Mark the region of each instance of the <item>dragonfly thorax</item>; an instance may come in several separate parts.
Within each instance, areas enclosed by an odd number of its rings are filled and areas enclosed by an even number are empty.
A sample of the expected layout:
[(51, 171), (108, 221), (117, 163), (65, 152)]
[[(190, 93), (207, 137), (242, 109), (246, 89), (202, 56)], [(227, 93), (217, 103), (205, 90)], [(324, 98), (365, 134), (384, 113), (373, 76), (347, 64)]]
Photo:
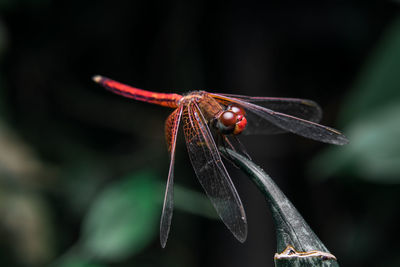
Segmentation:
[(207, 92), (203, 91), (193, 91), (188, 94), (182, 97), (183, 98), (179, 101), (179, 105), (190, 106), (190, 102), (191, 103), (195, 102), (201, 111), (205, 119), (209, 122), (217, 117), (220, 113), (224, 111), (224, 107), (208, 94)]
[(207, 122), (222, 134), (232, 134), (236, 135), (242, 132), (247, 125), (247, 121), (245, 117), (245, 112), (242, 108), (238, 106), (233, 104), (228, 106), (223, 105), (217, 101), (206, 92), (204, 91), (193, 91), (181, 98), (179, 105), (183, 105), (188, 106), (190, 102), (195, 102), (198, 106)]

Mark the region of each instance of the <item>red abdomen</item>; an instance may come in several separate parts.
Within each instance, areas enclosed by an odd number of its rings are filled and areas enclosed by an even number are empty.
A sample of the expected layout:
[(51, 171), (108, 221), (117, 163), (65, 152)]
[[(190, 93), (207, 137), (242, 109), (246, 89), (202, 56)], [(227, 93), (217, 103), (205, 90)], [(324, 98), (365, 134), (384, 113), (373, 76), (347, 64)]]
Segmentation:
[(131, 98), (136, 100), (155, 104), (167, 107), (176, 108), (178, 107), (178, 103), (182, 96), (178, 94), (168, 93), (158, 93), (140, 89), (126, 85), (105, 77), (97, 75), (93, 77), (93, 80), (101, 85), (110, 91), (128, 98)]

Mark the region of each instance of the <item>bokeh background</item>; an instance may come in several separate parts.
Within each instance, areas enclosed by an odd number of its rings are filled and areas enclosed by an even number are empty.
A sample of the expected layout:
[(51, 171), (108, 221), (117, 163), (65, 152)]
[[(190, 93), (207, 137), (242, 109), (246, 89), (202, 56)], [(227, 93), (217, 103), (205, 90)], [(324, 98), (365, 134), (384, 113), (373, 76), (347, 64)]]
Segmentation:
[(308, 98), (317, 101), (324, 110), (323, 124), (341, 129), (352, 142), (345, 147), (335, 147), (288, 134), (272, 136), (242, 136), (242, 141), (255, 162), (271, 175), (342, 266), (399, 266), (400, 136), (400, 1), (319, 1), (314, 3), (294, 1), (275, 2), (269, 1), (98, 1), (0, 0), (0, 266), (272, 266), (276, 243), (271, 216), (263, 196), (244, 174), (233, 167), (228, 167), (246, 209), (249, 227), (248, 240), (243, 244), (236, 241), (215, 214), (197, 182), (189, 161), (182, 135), (178, 143), (176, 165), (176, 204), (169, 241), (165, 249), (160, 248), (158, 231), (164, 187), (168, 169), (168, 156), (163, 134), (164, 122), (171, 110), (113, 95), (91, 81), (91, 75), (101, 74), (141, 88), (157, 91), (182, 93), (197, 89), (247, 95)]

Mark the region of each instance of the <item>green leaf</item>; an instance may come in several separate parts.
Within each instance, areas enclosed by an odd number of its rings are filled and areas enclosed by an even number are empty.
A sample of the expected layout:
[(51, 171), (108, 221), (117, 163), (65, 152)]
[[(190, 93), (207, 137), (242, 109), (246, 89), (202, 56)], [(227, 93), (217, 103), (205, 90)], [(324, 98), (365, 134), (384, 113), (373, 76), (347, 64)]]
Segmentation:
[(361, 71), (357, 80), (346, 100), (341, 112), (340, 121), (347, 124), (353, 123), (357, 119), (362, 119), (367, 117), (386, 105), (400, 104), (400, 81), (399, 77), (400, 63), (400, 15), (388, 28), (372, 54)]
[(158, 202), (159, 192), (157, 182), (154, 174), (149, 172), (144, 172), (131, 175), (109, 186), (97, 197), (83, 222), (82, 235), (80, 246), (83, 251), (96, 259), (111, 261), (115, 261), (123, 259), (131, 255), (138, 253), (147, 246), (148, 246), (158, 232), (158, 225), (160, 213), (160, 206)]
[(400, 17), (397, 17), (386, 31), (374, 52), (361, 72), (355, 85), (348, 97), (341, 113), (341, 123), (348, 125), (343, 129), (351, 144), (341, 147), (330, 147), (324, 151), (313, 160), (309, 168), (310, 175), (321, 178), (325, 178), (337, 175), (351, 176), (377, 183), (400, 183), (400, 143), (398, 142), (400, 134), (400, 81), (399, 77), (400, 65)]
[(310, 173), (319, 177), (329, 177), (334, 175), (345, 174), (355, 176), (372, 182), (385, 183), (400, 183), (400, 144), (399, 140), (400, 132), (400, 106), (394, 105), (383, 108), (378, 112), (370, 117), (359, 120), (350, 126), (347, 131), (351, 143), (344, 147), (337, 147), (328, 149), (312, 162), (309, 169)]
[(224, 148), (219, 151), (226, 155), (248, 175), (263, 194), (268, 202), (274, 220), (277, 242), (277, 254), (275, 254), (275, 266), (338, 266), (336, 259), (319, 239), (308, 225), (294, 206), (273, 181), (261, 168), (251, 161), (243, 156), (229, 149)]

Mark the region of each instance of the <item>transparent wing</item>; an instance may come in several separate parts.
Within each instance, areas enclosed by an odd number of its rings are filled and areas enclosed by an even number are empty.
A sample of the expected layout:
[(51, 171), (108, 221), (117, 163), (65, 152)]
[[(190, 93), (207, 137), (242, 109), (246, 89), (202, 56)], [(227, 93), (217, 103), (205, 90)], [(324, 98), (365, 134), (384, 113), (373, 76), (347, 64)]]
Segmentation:
[(322, 118), (322, 111), (319, 105), (315, 102), (311, 100), (306, 99), (288, 98), (264, 97), (254, 97), (238, 95), (230, 94), (219, 94), (231, 98), (235, 98), (246, 102), (253, 103), (271, 110), (289, 115), (306, 120), (318, 123)]
[(168, 149), (170, 153), (170, 163), (168, 177), (166, 187), (164, 200), (161, 218), (160, 225), (160, 239), (161, 245), (164, 249), (167, 241), (171, 223), (173, 212), (173, 179), (174, 173), (175, 151), (176, 143), (179, 126), (181, 118), (182, 111), (182, 107), (178, 107), (168, 118), (166, 124), (166, 134), (168, 146)]
[(190, 159), (198, 179), (203, 188), (210, 199), (220, 217), (228, 228), (239, 241), (244, 242), (247, 236), (247, 226), (246, 217), (243, 206), (236, 190), (225, 168), (206, 122), (197, 104), (192, 102), (185, 109), (182, 116), (184, 133), (187, 147)]
[(294, 133), (314, 140), (338, 145), (342, 145), (348, 143), (348, 139), (340, 132), (332, 128), (318, 124), (318, 123), (301, 118), (292, 115), (269, 109), (241, 99), (218, 94), (214, 94), (210, 93), (210, 95), (222, 103), (235, 103), (245, 109), (246, 113), (246, 118), (248, 122), (246, 129), (242, 132), (245, 134), (263, 134), (278, 133), (286, 131)]

